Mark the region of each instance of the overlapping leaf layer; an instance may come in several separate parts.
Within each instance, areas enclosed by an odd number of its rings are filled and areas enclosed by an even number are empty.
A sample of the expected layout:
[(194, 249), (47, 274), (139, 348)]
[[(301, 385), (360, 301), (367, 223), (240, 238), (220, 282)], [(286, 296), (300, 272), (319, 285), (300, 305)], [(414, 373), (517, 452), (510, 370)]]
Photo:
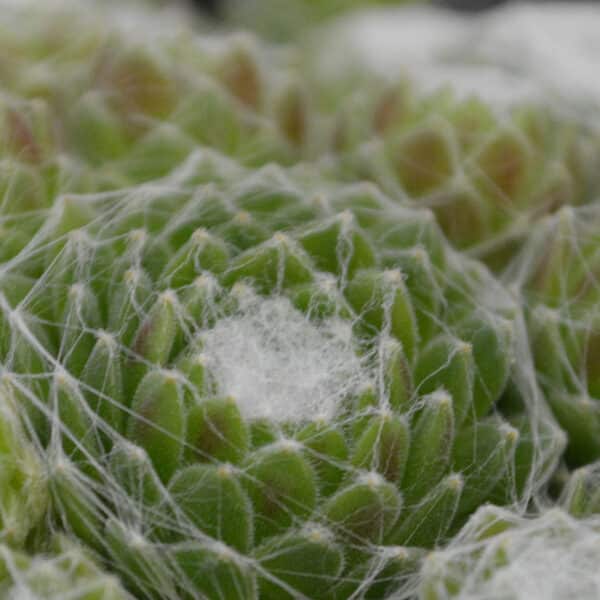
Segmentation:
[[(361, 75), (362, 93), (350, 93), (348, 78), (325, 85), (247, 37), (134, 33), (101, 15), (12, 8), (0, 24), (1, 124), (0, 209), (0, 592), (6, 597), (80, 598), (214, 598), (225, 599), (443, 597), (463, 589), (431, 567), (428, 550), (444, 547), (487, 502), (522, 510), (541, 501), (569, 440), (563, 471), (597, 459), (598, 337), (594, 190), (599, 147), (595, 137), (539, 108), (518, 109), (506, 120), (478, 101), (459, 102), (444, 93), (422, 100), (401, 84), (390, 88)], [(586, 466), (559, 489), (563, 503), (576, 517), (596, 512), (597, 493)], [(523, 244), (524, 232), (533, 225), (539, 233)], [(509, 264), (502, 280), (491, 274)], [(422, 564), (426, 587), (418, 588)], [(470, 249), (483, 263), (458, 250)]]

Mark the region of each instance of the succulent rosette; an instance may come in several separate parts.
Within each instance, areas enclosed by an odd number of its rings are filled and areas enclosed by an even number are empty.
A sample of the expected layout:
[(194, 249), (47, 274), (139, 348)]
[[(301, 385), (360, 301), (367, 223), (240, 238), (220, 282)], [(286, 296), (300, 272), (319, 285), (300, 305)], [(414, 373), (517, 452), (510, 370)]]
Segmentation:
[[(505, 121), (482, 102), (459, 103), (444, 93), (423, 99), (404, 86), (370, 88), (358, 101), (342, 78), (325, 87), (292, 60), (248, 35), (196, 34), (179, 23), (172, 28), (153, 15), (133, 12), (146, 29), (138, 32), (96, 6), (89, 12), (12, 7), (0, 21), (0, 65), (4, 93), (0, 100), (0, 592), (12, 597), (75, 598), (226, 599), (447, 597), (430, 593), (431, 555), (469, 539), (482, 515), (508, 515), (522, 525), (515, 512), (542, 505), (569, 435), (569, 462), (586, 462), (598, 456), (580, 431), (596, 422), (565, 407), (574, 395), (596, 396), (597, 376), (589, 317), (594, 311), (594, 206), (557, 208), (587, 203), (594, 188), (595, 138), (542, 109), (522, 109)], [(561, 503), (575, 516), (593, 514), (593, 487), (578, 470), (565, 483)], [(521, 251), (523, 224), (538, 223), (531, 241)], [(504, 280), (497, 279), (480, 258), (497, 268), (511, 260)], [(546, 227), (568, 228), (565, 237), (548, 235)], [(541, 312), (561, 317), (537, 327)], [(31, 16), (23, 30), (13, 26), (25, 15)]]
[(528, 302), (528, 318), (538, 377), (558, 420), (569, 435), (568, 461), (577, 467), (595, 460), (600, 456), (597, 407), (600, 391), (598, 375), (600, 340), (598, 269), (598, 232), (599, 216), (597, 205), (575, 209), (566, 207), (553, 217), (544, 220), (533, 230), (530, 241), (506, 275), (514, 280)]
[[(51, 504), (46, 517), (58, 528), (82, 541), (123, 578), (130, 591), (140, 597), (214, 597), (226, 590), (227, 597), (350, 596), (358, 576), (381, 564), (382, 574), (367, 587), (392, 592), (417, 565), (422, 551), (439, 543), (484, 501), (511, 502), (531, 492), (530, 477), (542, 478), (539, 459), (552, 461), (563, 439), (549, 420), (534, 419), (526, 404), (504, 418), (495, 410), (514, 369), (517, 308), (484, 268), (450, 250), (430, 213), (397, 206), (370, 185), (336, 186), (281, 169), (241, 170), (239, 181), (197, 183), (197, 173), (211, 168), (200, 152), (159, 184), (96, 194), (63, 194), (50, 208), (25, 249), (8, 261), (2, 289), (6, 395), (24, 409), (23, 420), (44, 462)], [(541, 452), (531, 445), (532, 426), (554, 440)]]

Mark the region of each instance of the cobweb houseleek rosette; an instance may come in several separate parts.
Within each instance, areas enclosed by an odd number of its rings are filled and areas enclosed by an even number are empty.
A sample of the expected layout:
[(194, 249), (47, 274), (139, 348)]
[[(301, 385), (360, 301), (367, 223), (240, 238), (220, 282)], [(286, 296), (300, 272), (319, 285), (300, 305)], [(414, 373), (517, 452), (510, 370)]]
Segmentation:
[(475, 96), (464, 98), (454, 94), (451, 87), (425, 95), (415, 90), (410, 79), (389, 82), (370, 75), (349, 73), (336, 84), (328, 79), (320, 84), (325, 112), (331, 111), (332, 117), (328, 140), (336, 160), (335, 173), (346, 180), (368, 179), (376, 182), (393, 198), (400, 198), (431, 209), (447, 237), (455, 246), (482, 260), (494, 270), (501, 270), (522, 247), (532, 224), (568, 205), (579, 205), (591, 203), (599, 190), (600, 141), (595, 132), (547, 107), (525, 102), (504, 109), (494, 107)]
[[(41, 222), (23, 214), (17, 222), (35, 232), (29, 244), (2, 267), (3, 365), (18, 386), (10, 391), (22, 403), (22, 420), (46, 469), (51, 505), (43, 521), (79, 540), (138, 597), (308, 597), (386, 596), (411, 583), (424, 550), (441, 543), (485, 500), (509, 503), (528, 496), (543, 479), (561, 447), (561, 437), (547, 417), (535, 420), (527, 411), (536, 400), (520, 394), (521, 408), (502, 418), (496, 407), (507, 386), (516, 387), (514, 355), (518, 347), (515, 306), (484, 268), (455, 254), (447, 245), (429, 213), (400, 207), (372, 187), (306, 183), (306, 172), (288, 173), (282, 170), (238, 171), (239, 180), (218, 185), (197, 183), (196, 173), (223, 159), (198, 155), (160, 184), (101, 194), (58, 197)], [(545, 436), (549, 444), (533, 445), (533, 440)]]
[[(593, 202), (598, 192), (599, 142), (597, 132), (578, 104), (587, 101), (576, 97), (570, 88), (564, 88), (555, 96), (537, 81), (544, 76), (532, 67), (545, 43), (540, 39), (522, 41), (529, 65), (520, 70), (515, 56), (500, 57), (502, 26), (491, 16), (480, 24), (490, 28), (490, 42), (475, 33), (476, 28), (459, 20), (444, 27), (446, 16), (432, 11), (396, 10), (365, 13), (313, 33), (304, 47), (303, 81), (319, 92), (311, 94), (312, 105), (329, 116), (329, 129), (321, 129), (323, 142), (336, 156), (337, 174), (347, 179), (374, 179), (392, 198), (404, 198), (432, 209), (449, 240), (498, 271), (505, 266), (526, 240), (531, 225), (566, 204), (579, 205)], [(504, 86), (527, 79), (531, 68), (530, 93), (505, 93)], [(411, 23), (423, 29), (423, 44), (411, 45)], [(517, 11), (498, 15), (498, 22), (521, 18)], [(407, 29), (401, 41), (395, 42), (394, 23)], [(578, 43), (572, 43), (556, 29), (558, 41), (574, 49)], [(468, 47), (474, 48), (478, 59), (469, 54)], [(549, 24), (557, 17), (548, 15)], [(493, 73), (502, 74), (496, 82)], [(437, 24), (436, 34), (429, 36)], [(586, 56), (582, 41), (581, 54)]]
[[(128, 183), (153, 180), (165, 175), (200, 144), (227, 154), (252, 165), (274, 162), (290, 164), (302, 157), (297, 147), (303, 134), (302, 116), (295, 107), (293, 78), (284, 61), (278, 59), (272, 49), (249, 34), (196, 35), (179, 20), (170, 21), (152, 12), (123, 8), (123, 20), (98, 4), (86, 11), (58, 2), (40, 7), (25, 5), (5, 7), (0, 25), (0, 51), (13, 59), (2, 63), (3, 95), (0, 104), (0, 151), (4, 159), (2, 169), (11, 181), (13, 174), (19, 188), (31, 188), (25, 201), (12, 184), (6, 192), (19, 200), (14, 210), (23, 210), (25, 205), (44, 205), (59, 191), (87, 192), (125, 187)], [(127, 17), (134, 17), (142, 24), (134, 35), (127, 27)]]
[(566, 207), (553, 217), (543, 221), (533, 230), (531, 239), (520, 257), (507, 272), (506, 277), (520, 290), (527, 305), (529, 328), (539, 381), (560, 424), (570, 436), (566, 457), (571, 466), (579, 466), (593, 461), (599, 457), (597, 400), (600, 396), (599, 350), (600, 346), (599, 291), (597, 276), (599, 263), (598, 244), (598, 210), (596, 205), (574, 209)]
[(104, 573), (81, 546), (64, 536), (57, 534), (51, 541), (44, 554), (31, 557), (6, 545), (0, 545), (0, 590), (5, 597), (40, 597), (57, 600), (66, 596), (83, 600), (131, 600), (132, 596), (124, 590), (116, 576)]
[(448, 547), (431, 553), (423, 563), (419, 597), (428, 600), (435, 600), (471, 597), (478, 598), (498, 594), (513, 598), (557, 597), (574, 594), (583, 598), (594, 598), (597, 581), (595, 566), (597, 559), (598, 524), (596, 519), (578, 520), (557, 506), (537, 516), (521, 517), (510, 511), (491, 506), (484, 506), (477, 511)]

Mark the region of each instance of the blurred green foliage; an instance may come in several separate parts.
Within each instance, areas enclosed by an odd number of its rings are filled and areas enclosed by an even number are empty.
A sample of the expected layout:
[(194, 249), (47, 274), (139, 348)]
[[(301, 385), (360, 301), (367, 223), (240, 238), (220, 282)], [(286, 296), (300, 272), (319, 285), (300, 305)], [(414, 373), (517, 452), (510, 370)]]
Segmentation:
[(332, 18), (337, 17), (346, 12), (367, 7), (401, 5), (412, 3), (424, 3), (428, 0), (289, 0), (285, 2), (278, 0), (226, 0), (224, 13), (227, 21), (236, 26), (247, 27), (266, 37), (279, 41), (286, 41), (296, 38), (308, 28)]

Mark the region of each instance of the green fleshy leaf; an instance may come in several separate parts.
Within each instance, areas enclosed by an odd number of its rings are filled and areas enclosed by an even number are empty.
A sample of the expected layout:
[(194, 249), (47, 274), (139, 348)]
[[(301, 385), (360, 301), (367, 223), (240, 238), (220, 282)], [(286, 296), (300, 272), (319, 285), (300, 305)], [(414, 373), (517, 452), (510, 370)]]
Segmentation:
[(189, 410), (187, 422), (187, 445), (185, 451), (187, 459), (191, 461), (199, 460), (204, 462), (215, 461), (237, 464), (243, 460), (249, 448), (249, 434), (247, 425), (244, 420), (234, 399), (229, 397), (224, 399), (211, 399), (203, 401)]
[(296, 598), (300, 594), (310, 598), (327, 597), (327, 590), (339, 579), (344, 563), (342, 550), (334, 540), (332, 533), (323, 527), (308, 524), (303, 530), (290, 532), (272, 538), (256, 549), (255, 554), (261, 568), (266, 570), (268, 574), (258, 579), (261, 598), (272, 600)]
[(263, 447), (248, 456), (246, 462), (247, 466), (243, 483), (251, 499), (255, 513), (255, 535), (257, 545), (269, 536), (279, 533), (309, 516), (316, 506), (317, 494), (317, 483), (314, 471), (301, 452), (299, 443), (288, 440), (284, 440)]
[(139, 384), (132, 405), (132, 412), (127, 423), (127, 436), (130, 441), (139, 445), (146, 450), (162, 482), (167, 482), (180, 464), (186, 430), (186, 419), (184, 410), (181, 386), (173, 373), (157, 370), (149, 372)]
[(402, 486), (407, 506), (411, 506), (419, 500), (438, 483), (445, 471), (449, 462), (455, 434), (455, 427), (452, 398), (446, 392), (437, 391), (423, 399), (424, 407), (417, 417), (412, 429), (412, 442)]
[(399, 484), (402, 480), (410, 446), (410, 433), (406, 420), (389, 413), (384, 413), (373, 417), (361, 436), (356, 442), (351, 461), (354, 466), (361, 469), (380, 473), (386, 480)]
[[(169, 492), (172, 499), (187, 520), (210, 538), (219, 540), (242, 553), (249, 553), (253, 537), (253, 515), (250, 501), (237, 479), (235, 472), (231, 466), (194, 465), (179, 470), (171, 480), (169, 486)], [(176, 515), (170, 537), (182, 540), (189, 536), (186, 521), (179, 527)]]

